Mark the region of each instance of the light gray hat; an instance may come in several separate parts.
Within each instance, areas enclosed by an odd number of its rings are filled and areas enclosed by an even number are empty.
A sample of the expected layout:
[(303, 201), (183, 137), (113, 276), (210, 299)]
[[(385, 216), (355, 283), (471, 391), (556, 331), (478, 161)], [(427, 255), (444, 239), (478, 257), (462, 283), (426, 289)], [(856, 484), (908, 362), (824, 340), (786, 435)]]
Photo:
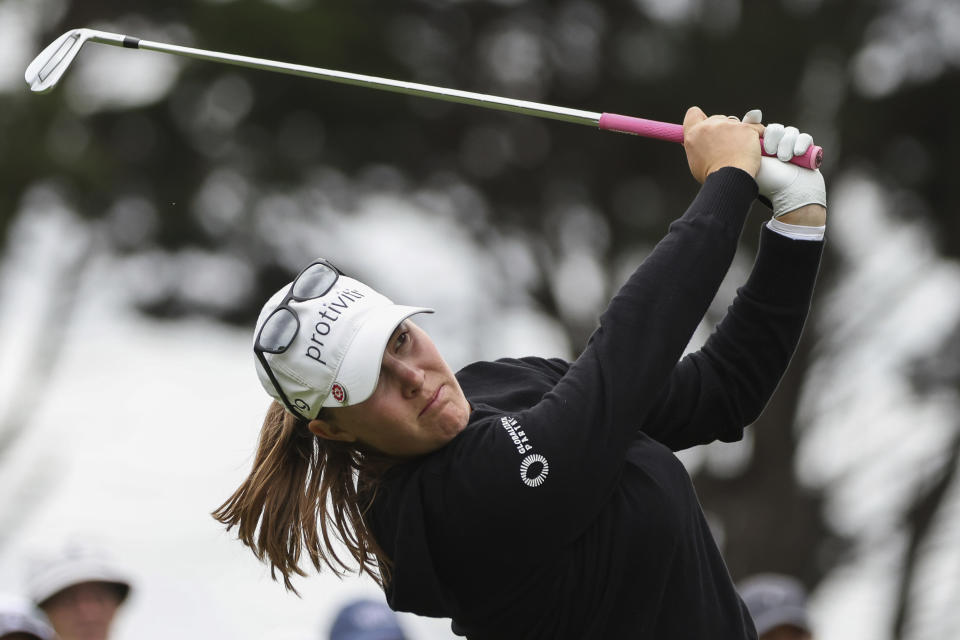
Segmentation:
[(812, 632), (807, 612), (806, 591), (800, 582), (788, 576), (777, 574), (758, 574), (745, 580), (738, 585), (739, 592), (753, 619), (758, 635), (761, 635), (779, 626), (790, 625), (808, 632)]
[(341, 608), (332, 625), (329, 635), (329, 640), (406, 640), (405, 635), (397, 620), (396, 615), (385, 602), (364, 599), (354, 601)]
[(115, 586), (121, 602), (125, 600), (131, 589), (131, 581), (104, 549), (87, 546), (71, 545), (54, 554), (39, 560), (32, 566), (27, 578), (27, 588), (29, 597), (36, 605), (41, 606), (58, 593), (74, 585), (91, 582), (106, 583)]
[(27, 634), (41, 640), (54, 640), (54, 632), (42, 611), (38, 610), (33, 603), (21, 596), (2, 593), (0, 597), (0, 636), (16, 633)]

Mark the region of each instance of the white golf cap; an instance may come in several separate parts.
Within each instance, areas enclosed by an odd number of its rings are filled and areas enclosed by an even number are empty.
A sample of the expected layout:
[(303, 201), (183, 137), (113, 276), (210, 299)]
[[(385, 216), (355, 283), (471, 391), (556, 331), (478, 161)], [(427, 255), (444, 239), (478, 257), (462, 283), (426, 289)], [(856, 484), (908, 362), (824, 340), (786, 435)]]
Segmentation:
[(43, 640), (54, 640), (54, 632), (42, 611), (38, 610), (35, 605), (22, 596), (4, 593), (0, 595), (0, 638), (17, 633), (24, 634)]
[[(328, 292), (321, 296), (305, 300), (290, 300), (286, 306), (295, 313), (299, 325), (285, 349), (279, 353), (265, 352), (261, 353), (280, 388), (274, 384), (259, 358), (255, 358), (257, 375), (263, 387), (272, 397), (285, 404), (283, 395), (303, 418), (314, 419), (322, 407), (338, 407), (358, 404), (371, 396), (378, 382), (384, 351), (393, 332), (406, 318), (419, 313), (432, 313), (433, 309), (398, 305), (358, 280), (340, 275)], [(276, 292), (262, 308), (254, 334), (254, 347), (265, 324), (290, 291), (291, 282)]]
[(80, 584), (92, 582), (106, 583), (115, 586), (121, 602), (125, 600), (131, 589), (130, 579), (117, 566), (105, 550), (93, 547), (73, 545), (66, 547), (57, 554), (41, 559), (32, 567), (27, 579), (28, 597), (40, 607), (51, 598), (67, 588)]

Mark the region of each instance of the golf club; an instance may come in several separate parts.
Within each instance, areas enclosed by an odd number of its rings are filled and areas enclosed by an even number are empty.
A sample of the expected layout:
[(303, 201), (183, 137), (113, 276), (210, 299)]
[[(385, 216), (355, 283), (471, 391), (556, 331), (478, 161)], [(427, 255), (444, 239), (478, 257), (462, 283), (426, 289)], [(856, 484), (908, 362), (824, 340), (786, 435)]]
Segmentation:
[[(83, 28), (66, 32), (45, 48), (28, 66), (25, 72), (25, 79), (32, 91), (42, 93), (51, 90), (60, 80), (85, 42), (91, 42), (120, 47), (146, 50), (251, 68), (265, 70), (459, 103), (597, 127), (601, 129), (638, 135), (643, 137), (683, 143), (683, 129), (681, 125), (609, 113), (598, 113), (452, 89), (275, 61), (148, 41), (124, 35)], [(823, 150), (812, 144), (804, 155), (795, 157), (790, 161), (805, 168), (816, 169), (821, 165)]]

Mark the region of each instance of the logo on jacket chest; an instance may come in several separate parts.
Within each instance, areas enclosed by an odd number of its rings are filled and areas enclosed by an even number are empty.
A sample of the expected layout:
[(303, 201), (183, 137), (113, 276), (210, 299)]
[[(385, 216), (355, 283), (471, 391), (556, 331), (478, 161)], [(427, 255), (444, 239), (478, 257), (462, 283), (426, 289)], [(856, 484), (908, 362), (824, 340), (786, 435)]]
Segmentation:
[(549, 465), (547, 460), (544, 456), (534, 453), (529, 453), (533, 448), (525, 431), (515, 418), (504, 416), (501, 420), (501, 425), (511, 439), (518, 453), (525, 456), (520, 465), (520, 477), (524, 484), (530, 487), (538, 487), (543, 484), (549, 472)]
[(522, 427), (515, 418), (505, 416), (501, 418), (501, 423), (503, 427), (512, 440), (519, 454), (523, 454), (529, 451), (533, 448)]

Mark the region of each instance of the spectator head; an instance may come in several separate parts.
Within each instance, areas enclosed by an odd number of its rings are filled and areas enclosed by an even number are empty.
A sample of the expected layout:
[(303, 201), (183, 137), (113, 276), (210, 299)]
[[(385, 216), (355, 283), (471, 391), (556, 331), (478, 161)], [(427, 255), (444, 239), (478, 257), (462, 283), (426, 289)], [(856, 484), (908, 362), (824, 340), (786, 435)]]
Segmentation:
[(130, 581), (102, 549), (72, 546), (37, 562), (28, 576), (28, 588), (30, 599), (44, 611), (61, 640), (107, 640), (116, 612), (130, 593)]
[(807, 610), (805, 589), (798, 581), (788, 576), (773, 574), (759, 574), (745, 580), (739, 584), (739, 592), (753, 619), (760, 640), (811, 640), (812, 632)]
[(329, 634), (329, 640), (407, 640), (398, 622), (395, 613), (384, 603), (372, 600), (359, 600), (350, 603), (341, 608), (334, 621)]
[(7, 594), (0, 594), (0, 640), (54, 640), (54, 631), (48, 623), (43, 613), (24, 597)]

